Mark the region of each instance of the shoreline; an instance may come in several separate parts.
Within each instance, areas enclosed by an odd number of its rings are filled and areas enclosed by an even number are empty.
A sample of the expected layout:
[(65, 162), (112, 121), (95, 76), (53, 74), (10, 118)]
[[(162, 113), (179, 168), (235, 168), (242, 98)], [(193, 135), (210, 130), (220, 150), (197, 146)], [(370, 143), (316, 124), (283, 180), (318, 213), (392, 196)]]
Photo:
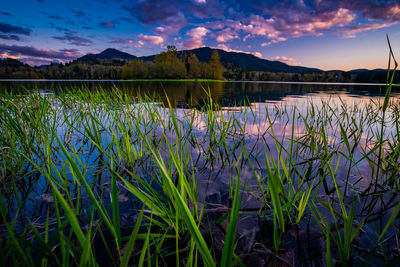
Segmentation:
[[(0, 82), (219, 82), (242, 83), (256, 83), (279, 84), (294, 84), (317, 85), (342, 85), (349, 86), (347, 85), (362, 86), (385, 86), (388, 84), (382, 83), (366, 83), (344, 82), (321, 82), (289, 81), (255, 81), (237, 80), (239, 81), (231, 80), (222, 80), (200, 79), (140, 79), (118, 80), (113, 80), (101, 79), (97, 80), (89, 79), (0, 79)], [(400, 84), (392, 84), (392, 86), (400, 86)]]

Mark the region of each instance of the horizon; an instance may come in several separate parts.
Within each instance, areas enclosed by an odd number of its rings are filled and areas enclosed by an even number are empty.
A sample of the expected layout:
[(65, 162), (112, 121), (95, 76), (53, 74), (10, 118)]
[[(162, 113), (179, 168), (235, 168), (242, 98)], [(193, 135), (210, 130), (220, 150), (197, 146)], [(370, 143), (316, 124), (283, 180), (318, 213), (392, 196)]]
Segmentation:
[[(387, 68), (388, 47), (385, 34), (389, 36), (395, 55), (400, 55), (400, 3), (396, 1), (377, 2), (372, 0), (362, 1), (267, 1), (260, 3), (253, 1), (228, 2), (211, 0), (203, 0), (166, 2), (158, 0), (154, 1), (105, 1), (91, 2), (71, 1), (67, 4), (63, 2), (51, 2), (46, 0), (14, 1), (5, 3), (0, 14), (0, 58), (12, 57), (30, 65), (46, 65), (52, 62), (65, 63), (90, 53), (96, 54), (108, 48), (113, 48), (139, 57), (157, 54), (166, 50), (166, 45), (175, 45), (178, 50), (189, 50), (206, 46), (231, 52), (240, 52), (252, 54), (263, 59), (283, 62), (287, 64), (327, 70), (342, 70)], [(18, 7), (30, 5), (29, 11)], [(55, 12), (63, 9), (62, 14)]]

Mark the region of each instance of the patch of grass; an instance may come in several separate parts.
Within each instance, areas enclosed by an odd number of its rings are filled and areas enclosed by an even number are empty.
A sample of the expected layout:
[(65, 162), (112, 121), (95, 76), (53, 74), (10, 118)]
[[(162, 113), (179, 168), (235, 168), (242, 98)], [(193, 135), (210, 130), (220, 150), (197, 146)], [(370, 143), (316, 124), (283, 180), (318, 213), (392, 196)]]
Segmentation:
[(145, 82), (226, 82), (226, 80), (205, 79), (129, 79), (125, 81)]
[[(299, 233), (318, 231), (317, 242), (325, 241), (326, 265), (346, 265), (373, 260), (382, 264), (395, 262), (399, 250), (390, 250), (398, 241), (399, 184), (398, 180), (400, 156), (399, 102), (389, 96), (393, 80), (390, 74), (385, 98), (380, 101), (373, 100), (362, 106), (340, 102), (333, 104), (328, 101), (313, 101), (306, 109), (268, 104), (253, 105), (248, 103), (226, 109), (214, 102), (209, 91), (202, 107), (195, 109), (174, 109), (168, 98), (166, 106), (162, 106), (160, 99), (147, 97), (132, 98), (118, 90), (110, 92), (79, 87), (46, 96), (32, 91), (23, 95), (3, 94), (0, 99), (0, 245), (2, 265), (94, 265), (127, 266), (131, 264), (165, 266), (218, 266), (245, 265), (249, 257), (261, 254), (274, 263), (284, 262), (290, 238), (297, 238), (297, 244), (302, 243), (301, 234), (293, 235), (293, 229), (300, 229)], [(264, 236), (242, 226), (247, 220), (268, 229)]]

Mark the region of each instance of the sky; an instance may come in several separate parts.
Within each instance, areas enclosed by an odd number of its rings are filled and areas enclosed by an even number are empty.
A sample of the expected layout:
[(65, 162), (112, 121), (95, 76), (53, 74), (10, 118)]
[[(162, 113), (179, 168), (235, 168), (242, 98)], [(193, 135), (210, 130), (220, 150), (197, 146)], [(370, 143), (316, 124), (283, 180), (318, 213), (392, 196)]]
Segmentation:
[(52, 62), (67, 62), (89, 53), (97, 53), (107, 48), (114, 48), (138, 56), (155, 54), (166, 50), (167, 45), (175, 45), (179, 50), (196, 48), (205, 46), (232, 51), (248, 53), (264, 59), (281, 61), (288, 64), (319, 68), (325, 70), (339, 70), (387, 68), (388, 56), (389, 52), (386, 37), (389, 36), (394, 52), (400, 59), (400, 0), (387, 1), (383, 0), (307, 0), (257, 1), (252, 0), (238, 1), (199, 0), (153, 0), (149, 1), (103, 0), (99, 1), (79, 0), (60, 1), (48, 0), (14, 0), (2, 2), (0, 10), (0, 58), (13, 57), (31, 65), (40, 65)]

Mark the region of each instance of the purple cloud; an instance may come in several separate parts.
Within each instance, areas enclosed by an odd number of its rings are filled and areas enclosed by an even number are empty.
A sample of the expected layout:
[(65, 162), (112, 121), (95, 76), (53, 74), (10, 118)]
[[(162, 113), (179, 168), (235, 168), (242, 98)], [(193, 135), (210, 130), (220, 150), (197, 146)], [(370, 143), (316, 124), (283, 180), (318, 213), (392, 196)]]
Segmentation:
[(110, 43), (120, 44), (131, 45), (134, 41), (133, 39), (129, 38), (122, 38), (118, 36), (114, 36), (110, 38)]
[[(255, 1), (249, 0), (248, 3), (241, 3), (230, 7), (225, 14), (228, 19), (215, 20), (204, 23), (203, 25), (215, 31), (209, 35), (221, 44), (231, 40), (240, 38), (244, 41), (255, 36), (260, 36), (264, 37), (269, 41), (263, 42), (263, 46), (284, 41), (290, 38), (295, 38), (309, 35), (320, 36), (327, 32), (335, 32), (347, 38), (354, 37), (357, 33), (392, 26), (400, 21), (400, 3), (398, 0), (388, 1), (379, 1), (369, 0), (365, 1), (357, 0), (347, 0), (335, 1), (331, 0), (323, 1), (318, 0), (302, 1), (293, 0), (273, 1)], [(360, 24), (358, 18), (361, 16), (365, 18), (371, 23)], [(244, 7), (251, 7), (247, 13), (243, 12)], [(234, 20), (228, 18), (232, 16), (236, 19)]]
[(164, 38), (160, 36), (146, 35), (141, 34), (137, 36), (139, 37), (139, 38), (149, 43), (156, 45), (162, 44), (164, 42)]
[(21, 40), (19, 36), (15, 35), (0, 34), (0, 39), (8, 40), (12, 40), (19, 41)]
[(55, 20), (60, 20), (65, 18), (57, 15), (48, 15), (48, 17)]
[(28, 36), (31, 34), (32, 30), (32, 29), (20, 27), (5, 23), (0, 23), (0, 39), (7, 40), (21, 41), (21, 39), (19, 35), (24, 35)]
[(397, 0), (382, 1), (370, 0), (342, 0), (339, 4), (343, 7), (349, 9), (353, 11), (358, 11), (362, 13), (363, 17), (374, 20), (379, 20), (387, 22), (396, 22), (400, 21), (400, 2)]
[(79, 18), (85, 16), (86, 14), (84, 12), (76, 10), (72, 10), (71, 10), (73, 14), (74, 12), (75, 17)]
[(63, 49), (58, 51), (45, 49), (40, 49), (30, 46), (22, 46), (12, 45), (0, 44), (0, 53), (6, 53), (13, 56), (17, 56), (21, 57), (25, 56), (46, 59), (50, 59), (52, 60), (57, 59), (65, 61), (66, 60), (71, 60), (81, 56), (81, 55), (77, 49)]
[(0, 32), (3, 33), (9, 34), (9, 33), (26, 35), (29, 36), (32, 31), (32, 29), (20, 27), (18, 26), (14, 26), (10, 24), (4, 23), (0, 23)]
[(78, 46), (88, 46), (93, 44), (93, 42), (91, 40), (77, 36), (73, 33), (77, 33), (75, 32), (67, 32), (63, 35), (65, 36), (54, 36), (51, 38), (58, 40), (66, 41), (70, 44)]
[(109, 21), (106, 21), (99, 23), (100, 27), (104, 28), (105, 29), (113, 29), (117, 26), (115, 26), (115, 22)]
[(190, 39), (185, 42), (184, 43), (185, 48), (190, 49), (196, 48), (204, 46), (203, 43), (203, 39), (207, 34), (210, 31), (204, 27), (198, 27), (190, 30), (186, 33), (186, 35), (190, 36)]
[(165, 29), (164, 34), (174, 34), (187, 25), (187, 21), (183, 11), (176, 7), (181, 3), (174, 4), (170, 2), (162, 0), (151, 0), (147, 1), (140, 2), (135, 5), (131, 6), (124, 6), (123, 9), (130, 13), (130, 15), (134, 17), (141, 23), (147, 25), (162, 25)]

